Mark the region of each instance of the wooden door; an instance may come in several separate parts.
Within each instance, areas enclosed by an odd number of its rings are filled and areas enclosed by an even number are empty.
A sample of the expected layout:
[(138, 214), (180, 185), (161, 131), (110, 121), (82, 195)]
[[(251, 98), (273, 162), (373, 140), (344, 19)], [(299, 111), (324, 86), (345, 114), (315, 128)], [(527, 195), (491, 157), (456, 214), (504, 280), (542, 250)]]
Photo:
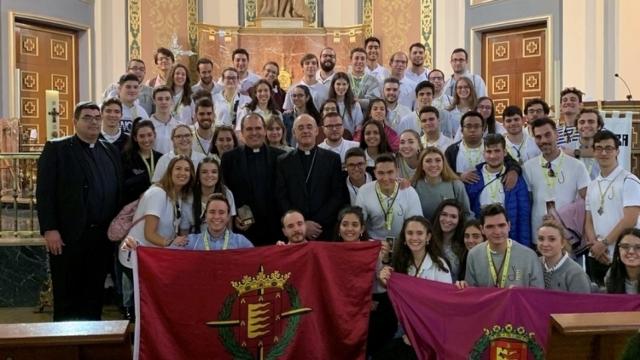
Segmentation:
[(77, 101), (77, 78), (76, 74), (77, 68), (77, 37), (75, 32), (41, 25), (16, 22), (14, 34), (16, 47), (15, 51), (16, 61), (16, 68), (21, 70), (20, 78), (15, 80), (20, 82), (20, 148), (24, 151), (36, 151), (40, 150), (47, 138), (46, 129), (46, 119), (50, 115), (46, 115), (45, 90), (59, 90), (59, 122), (60, 136), (74, 133), (72, 118), (74, 105)]
[(546, 37), (546, 24), (521, 27), (483, 33), (483, 44), (482, 59), (483, 77), (486, 81), (488, 94), (494, 101), (496, 109), (496, 116), (501, 119), (502, 111), (509, 105), (517, 105), (523, 108), (526, 102), (534, 98), (540, 98), (545, 99), (546, 77), (547, 72), (545, 59), (547, 50)]

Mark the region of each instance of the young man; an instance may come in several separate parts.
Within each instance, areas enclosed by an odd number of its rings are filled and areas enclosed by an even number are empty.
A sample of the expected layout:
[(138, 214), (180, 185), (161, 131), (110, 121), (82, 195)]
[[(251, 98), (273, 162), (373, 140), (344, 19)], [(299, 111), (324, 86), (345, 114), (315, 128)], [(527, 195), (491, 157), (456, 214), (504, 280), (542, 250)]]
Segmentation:
[(376, 157), (374, 172), (376, 180), (370, 183), (365, 184), (360, 187), (356, 198), (356, 206), (362, 207), (366, 221), (366, 229), (371, 239), (384, 240), (390, 238), (397, 239), (399, 235), (405, 220), (412, 216), (422, 215), (422, 210), (417, 193), (413, 187), (401, 188), (398, 179), (394, 156), (387, 154), (383, 154)]
[(169, 153), (173, 148), (173, 144), (171, 140), (171, 134), (174, 128), (179, 124), (178, 120), (174, 118), (172, 114), (173, 104), (173, 97), (171, 89), (166, 86), (159, 86), (153, 90), (153, 99), (156, 111), (155, 113), (151, 115), (150, 119), (154, 126), (156, 137), (153, 149), (163, 154)]
[[(414, 130), (420, 134), (422, 134), (421, 124), (419, 114), (421, 109), (426, 106), (432, 106), (432, 103), (434, 91), (434, 85), (428, 81), (422, 81), (416, 85), (415, 90), (416, 98), (414, 110), (412, 113), (406, 115), (402, 121), (404, 127), (400, 130), (404, 130), (408, 128)], [(445, 136), (450, 137), (453, 132), (453, 127), (451, 123), (452, 120), (450, 114), (447, 110), (439, 111), (440, 126), (440, 130)]]
[(225, 68), (222, 73), (222, 78), (224, 86), (223, 90), (213, 96), (214, 107), (216, 112), (217, 125), (224, 125), (236, 127), (237, 117), (238, 110), (251, 102), (251, 98), (241, 94), (238, 90), (238, 84), (239, 72), (234, 68)]
[(132, 123), (135, 118), (140, 117), (147, 120), (149, 117), (147, 113), (142, 106), (137, 103), (137, 99), (139, 94), (140, 84), (139, 78), (135, 75), (129, 73), (122, 76), (119, 80), (118, 97), (122, 104), (122, 116), (120, 125), (123, 132), (129, 134), (131, 130)]
[(280, 156), (277, 163), (276, 196), (282, 212), (294, 208), (300, 209), (307, 220), (307, 238), (314, 240), (332, 240), (332, 235), (339, 210), (346, 204), (346, 192), (341, 171), (341, 163), (340, 156), (334, 152), (317, 147), (315, 142), (318, 132), (316, 120), (306, 113), (297, 117), (293, 125), (293, 131), (297, 145), (297, 149)]
[(325, 133), (325, 139), (322, 143), (318, 144), (318, 147), (328, 150), (330, 150), (340, 155), (341, 161), (344, 164), (346, 152), (350, 149), (359, 146), (359, 142), (344, 139), (343, 136), (344, 130), (342, 117), (336, 112), (331, 112), (324, 115), (322, 120), (324, 135)]
[(411, 62), (411, 66), (406, 70), (405, 75), (406, 77), (416, 84), (422, 81), (427, 81), (428, 69), (424, 65), (426, 47), (421, 43), (413, 43), (409, 49), (409, 58)]
[(464, 114), (459, 122), (462, 129), (462, 140), (456, 142), (449, 146), (445, 152), (445, 156), (449, 164), (454, 171), (460, 175), (462, 181), (466, 183), (472, 183), (480, 179), (475, 173), (475, 166), (484, 161), (483, 156), (484, 149), (482, 139), (485, 123), (483, 117), (477, 111), (469, 111)]
[[(296, 210), (289, 210), (281, 217), (282, 228), (282, 232), (285, 236), (287, 240), (286, 245), (306, 243), (308, 241), (306, 237), (306, 224), (305, 219), (303, 215), (300, 211)], [(285, 245), (285, 243), (279, 241), (277, 245)]]
[[(130, 59), (127, 68), (127, 72), (136, 75), (140, 81), (140, 86), (138, 98), (138, 102), (145, 110), (149, 114), (153, 113), (152, 102), (152, 88), (143, 84), (146, 72), (146, 67), (144, 62), (140, 59)], [(118, 96), (118, 90), (119, 86), (118, 82), (114, 82), (103, 92), (103, 101)]]
[(447, 109), (451, 106), (452, 99), (449, 95), (444, 92), (445, 79), (444, 74), (440, 69), (434, 69), (429, 72), (428, 81), (434, 84), (434, 98), (432, 103), (437, 109), (441, 111)]
[(287, 111), (293, 111), (294, 108), (292, 98), (292, 92), (295, 87), (300, 84), (305, 85), (309, 88), (314, 104), (318, 110), (328, 97), (329, 87), (318, 81), (316, 77), (316, 73), (318, 69), (318, 59), (316, 55), (308, 53), (301, 58), (300, 62), (303, 72), (303, 77), (300, 82), (291, 86), (288, 91), (285, 99), (284, 108)]
[(345, 157), (345, 166), (347, 174), (346, 184), (349, 193), (350, 203), (352, 206), (356, 205), (356, 199), (360, 189), (363, 185), (372, 181), (372, 177), (366, 170), (366, 156), (365, 151), (358, 147), (354, 147), (347, 151)]
[(445, 93), (453, 98), (457, 82), (462, 76), (469, 78), (473, 84), (477, 98), (487, 95), (485, 82), (480, 75), (472, 74), (468, 69), (468, 54), (466, 50), (461, 48), (453, 49), (450, 60), (450, 63), (452, 67), (453, 73), (444, 86), (444, 93)]
[(612, 259), (616, 242), (623, 230), (635, 226), (640, 212), (640, 181), (638, 177), (621, 167), (616, 159), (619, 153), (620, 141), (615, 134), (607, 130), (601, 130), (593, 137), (593, 150), (600, 169), (599, 176), (588, 184), (586, 199), (585, 238), (592, 249), (587, 260), (587, 269), (591, 279), (601, 286), (604, 286), (604, 278)]
[(364, 113), (368, 108), (369, 100), (373, 98), (380, 98), (380, 84), (377, 79), (372, 75), (365, 74), (366, 60), (367, 54), (365, 50), (361, 48), (353, 48), (350, 53), (351, 65), (349, 74), (351, 85), (351, 89), (355, 97), (359, 102)]
[(492, 204), (487, 206), (482, 210), (480, 218), (482, 225), (482, 231), (488, 241), (480, 243), (470, 250), (467, 259), (465, 281), (456, 285), (460, 287), (471, 286), (509, 288), (514, 286), (544, 288), (544, 277), (541, 263), (534, 251), (509, 238), (510, 224), (503, 206), (499, 204)]
[(592, 109), (582, 109), (578, 115), (576, 125), (579, 136), (578, 140), (565, 145), (563, 149), (566, 154), (582, 161), (587, 169), (591, 180), (595, 179), (599, 175), (600, 171), (597, 160), (595, 159), (593, 151), (593, 139), (596, 133), (604, 128), (604, 123), (603, 119), (598, 110)]
[(387, 119), (390, 126), (398, 133), (402, 131), (400, 126), (403, 118), (412, 113), (411, 109), (399, 103), (398, 98), (400, 90), (400, 81), (391, 77), (383, 81), (383, 95), (387, 108)]
[(549, 117), (550, 112), (550, 108), (546, 102), (541, 99), (537, 98), (528, 101), (525, 105), (524, 114), (526, 117), (527, 124), (528, 124), (539, 118)]
[(525, 179), (532, 197), (532, 211), (531, 222), (533, 243), (537, 242), (536, 232), (548, 210), (559, 209), (574, 202), (579, 194), (583, 199), (586, 194), (586, 189), (590, 180), (586, 169), (583, 163), (576, 159), (565, 155), (557, 145), (557, 131), (555, 122), (548, 118), (540, 118), (529, 124), (536, 143), (542, 154), (529, 160), (523, 166)]
[(530, 247), (531, 243), (530, 210), (530, 201), (527, 186), (523, 177), (519, 177), (516, 186), (510, 190), (506, 190), (501, 180), (506, 172), (504, 160), (507, 155), (505, 148), (506, 144), (504, 137), (499, 134), (487, 134), (484, 139), (484, 162), (477, 165), (475, 171), (479, 179), (476, 183), (465, 183), (466, 191), (469, 197), (470, 207), (475, 214), (480, 214), (481, 208), (490, 204), (498, 203), (506, 208), (510, 225), (509, 237), (521, 244)]
[(157, 71), (157, 76), (147, 81), (146, 85), (152, 88), (158, 87), (159, 86), (166, 85), (168, 75), (172, 67), (175, 62), (175, 57), (173, 53), (168, 49), (163, 47), (159, 47), (156, 51), (154, 55), (154, 61), (156, 65)]
[(212, 101), (206, 98), (203, 98), (198, 101), (195, 106), (195, 115), (198, 126), (194, 130), (194, 140), (192, 146), (192, 150), (203, 154), (209, 157), (210, 153), (211, 144), (213, 137), (213, 124), (215, 120), (214, 105)]
[(400, 87), (398, 97), (398, 102), (410, 109), (413, 109), (415, 100), (415, 85), (417, 84), (405, 76), (405, 72), (408, 62), (408, 56), (403, 52), (396, 52), (390, 57), (389, 64), (391, 71), (389, 77), (394, 78), (400, 81)]
[(102, 129), (100, 134), (100, 138), (105, 140), (115, 146), (118, 151), (122, 152), (124, 146), (128, 140), (129, 136), (122, 131), (120, 127), (120, 122), (122, 114), (122, 103), (116, 98), (110, 98), (103, 102), (101, 107), (102, 125)]
[(366, 51), (366, 64), (365, 73), (372, 75), (377, 79), (380, 84), (383, 84), (384, 80), (389, 77), (390, 73), (385, 67), (378, 63), (380, 56), (380, 48), (381, 44), (379, 39), (373, 36), (367, 38), (364, 43), (364, 47)]
[(573, 86), (572, 88), (565, 88), (561, 93), (561, 108), (560, 110), (561, 124), (558, 128), (558, 145), (563, 145), (568, 144), (579, 139), (579, 134), (576, 126), (578, 114), (582, 109), (582, 100), (583, 92)]
[(223, 86), (215, 82), (213, 76), (213, 63), (210, 59), (206, 58), (200, 58), (197, 63), (197, 70), (199, 77), (199, 82), (192, 86), (192, 93), (194, 94), (201, 90), (205, 90), (211, 94), (211, 97), (222, 90)]
[(519, 107), (514, 105), (511, 105), (506, 107), (502, 114), (503, 118), (503, 125), (506, 131), (506, 149), (509, 155), (521, 165), (528, 160), (537, 156), (540, 155), (540, 151), (532, 137), (528, 135), (528, 132), (524, 130), (524, 119), (523, 114)]
[(451, 139), (443, 134), (440, 129), (440, 113), (436, 107), (432, 106), (425, 106), (420, 109), (418, 113), (421, 125), (422, 131), (425, 134), (421, 137), (421, 141), (424, 147), (436, 147), (444, 153), (453, 142)]
[(334, 71), (336, 64), (336, 53), (334, 49), (327, 47), (322, 50), (320, 54), (320, 70), (317, 71), (316, 76), (316, 80), (321, 83), (326, 87), (329, 88), (331, 83), (333, 79)]
[(248, 91), (254, 84), (260, 80), (259, 76), (248, 69), (249, 65), (249, 54), (246, 50), (242, 48), (238, 48), (233, 51), (232, 56), (232, 60), (234, 67), (237, 71), (238, 75), (238, 82), (239, 90), (240, 94), (244, 95), (248, 95)]

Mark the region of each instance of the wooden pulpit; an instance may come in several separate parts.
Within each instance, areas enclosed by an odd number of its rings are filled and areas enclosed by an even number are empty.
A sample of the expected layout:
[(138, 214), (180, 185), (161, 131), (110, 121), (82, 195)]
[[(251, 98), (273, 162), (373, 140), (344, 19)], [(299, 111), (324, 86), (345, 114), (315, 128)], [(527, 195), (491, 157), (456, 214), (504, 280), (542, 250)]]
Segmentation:
[(547, 347), (547, 360), (562, 359), (580, 360), (585, 359), (619, 359), (629, 338), (640, 330), (640, 312), (609, 312), (607, 313), (558, 314), (551, 314), (550, 325), (551, 329)]
[(0, 324), (0, 360), (10, 360), (46, 359), (51, 360), (101, 360), (132, 359), (132, 351), (131, 334), (128, 321), (74, 321), (72, 322), (26, 323), (18, 324)]

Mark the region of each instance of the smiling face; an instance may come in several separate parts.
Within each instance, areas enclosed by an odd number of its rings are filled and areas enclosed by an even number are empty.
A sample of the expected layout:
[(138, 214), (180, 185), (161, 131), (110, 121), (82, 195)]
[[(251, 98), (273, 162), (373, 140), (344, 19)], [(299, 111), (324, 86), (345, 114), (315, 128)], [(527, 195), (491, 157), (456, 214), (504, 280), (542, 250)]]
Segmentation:
[(213, 77), (212, 73), (213, 69), (212, 65), (207, 63), (203, 63), (198, 65), (198, 71), (199, 77), (201, 82), (206, 85), (210, 85), (213, 81)]
[(292, 90), (291, 97), (295, 107), (298, 108), (304, 108), (307, 101), (308, 101), (308, 97), (303, 89), (299, 88), (300, 87), (296, 87)]
[(366, 53), (360, 52), (358, 51), (353, 53), (351, 57), (351, 64), (353, 71), (354, 72), (359, 74), (363, 72), (365, 67), (366, 61)]
[(432, 179), (440, 177), (442, 173), (444, 164), (444, 160), (440, 154), (436, 153), (429, 153), (423, 157), (422, 167), (426, 177)]
[(375, 165), (374, 173), (377, 181), (382, 191), (387, 191), (392, 190), (396, 187), (397, 171), (394, 162), (380, 162)]
[(386, 119), (386, 105), (384, 102), (380, 101), (375, 101), (377, 102), (372, 102), (370, 111), (370, 115), (372, 120), (382, 123), (384, 123)]
[(365, 181), (366, 158), (359, 156), (351, 156), (345, 160), (345, 165), (349, 179), (353, 182)]
[(415, 157), (419, 154), (420, 148), (420, 142), (419, 138), (417, 138), (415, 134), (411, 132), (403, 132), (400, 137), (399, 149), (399, 153), (402, 157), (407, 158), (411, 158)]
[(419, 46), (415, 46), (410, 49), (410, 52), (409, 57), (413, 66), (418, 67), (419, 67), (423, 66), (424, 62), (425, 54), (425, 50)]
[(346, 94), (349, 87), (349, 85), (348, 81), (342, 78), (340, 78), (335, 80), (334, 85), (334, 90), (337, 96), (342, 97)]
[(364, 227), (357, 215), (351, 213), (347, 213), (342, 219), (339, 224), (339, 233), (340, 237), (344, 242), (348, 242), (359, 241), (362, 234), (364, 230)]
[(315, 146), (315, 140), (318, 134), (318, 129), (316, 123), (314, 119), (307, 115), (302, 115), (298, 117), (294, 123), (293, 132), (299, 146), (303, 148), (309, 148)]
[(119, 126), (120, 121), (122, 114), (121, 107), (117, 104), (109, 104), (102, 107), (101, 112), (103, 125), (108, 128), (114, 128)]
[(431, 232), (421, 223), (417, 221), (410, 221), (406, 224), (404, 233), (405, 241), (406, 246), (410, 249), (412, 253), (424, 251), (427, 245), (431, 239)]
[(204, 130), (209, 130), (213, 123), (215, 116), (214, 112), (213, 107), (198, 106), (196, 113), (196, 119), (200, 128)]
[(437, 134), (439, 131), (439, 120), (435, 113), (431, 112), (425, 112), (420, 115), (420, 119), (421, 127), (424, 133), (429, 134)]
[(467, 78), (463, 77), (458, 80), (455, 85), (456, 91), (457, 96), (462, 100), (464, 100), (468, 99), (471, 93), (471, 88), (472, 84), (470, 84), (470, 82)]
[(477, 245), (484, 241), (481, 229), (475, 226), (468, 226), (464, 232), (464, 239), (465, 247), (470, 250)]
[(233, 136), (231, 130), (221, 130), (218, 134), (215, 143), (216, 148), (220, 157), (226, 152), (232, 150), (234, 146)]
[(556, 152), (557, 146), (557, 133), (555, 129), (549, 124), (545, 124), (545, 125), (533, 128), (533, 134), (536, 144), (544, 156), (549, 156)]
[(377, 41), (369, 41), (365, 47), (367, 58), (368, 61), (377, 62), (378, 60), (379, 55), (380, 45)]
[(283, 221), (283, 226), (282, 231), (285, 236), (291, 244), (301, 243), (305, 241), (306, 226), (305, 221), (303, 215), (297, 212), (293, 212), (284, 216)]
[(477, 111), (481, 114), (484, 119), (488, 119), (491, 115), (493, 111), (493, 105), (490, 99), (484, 99), (478, 103), (476, 107), (476, 111)]
[(180, 153), (189, 153), (192, 147), (192, 134), (189, 128), (185, 126), (180, 127), (175, 129), (172, 139), (173, 144), (176, 151)]
[(553, 227), (549, 226), (543, 226), (539, 228), (537, 235), (537, 248), (540, 253), (546, 258), (555, 258), (561, 254), (565, 244), (565, 240), (559, 230)]
[(252, 149), (256, 149), (260, 147), (264, 144), (266, 133), (266, 131), (263, 120), (259, 117), (254, 115), (245, 118), (243, 123), (241, 132), (245, 140), (245, 144)]
[(274, 122), (267, 128), (266, 132), (266, 136), (269, 143), (269, 144), (280, 145), (282, 140), (283, 134), (283, 129), (278, 123)]
[(241, 73), (245, 73), (243, 72), (247, 71), (248, 65), (248, 57), (244, 54), (240, 53), (236, 53), (233, 57), (233, 62), (234, 68), (238, 70)]
[(580, 115), (577, 121), (577, 129), (579, 133), (582, 138), (592, 138), (599, 129), (598, 122), (598, 118), (596, 114), (592, 113), (584, 113)]
[(203, 187), (210, 188), (214, 188), (218, 182), (219, 176), (219, 168), (217, 164), (212, 162), (207, 162), (200, 165), (199, 175), (198, 173), (199, 180)]
[(84, 139), (89, 141), (93, 141), (97, 139), (100, 133), (101, 129), (102, 117), (99, 110), (95, 109), (91, 109), (87, 108), (82, 110), (79, 115), (79, 119), (74, 119), (74, 123), (77, 133)]
[(263, 68), (263, 78), (269, 82), (269, 83), (273, 83), (277, 78), (279, 73), (279, 68), (272, 64), (266, 64)]
[(334, 50), (329, 48), (324, 48), (326, 49), (323, 49), (320, 55), (320, 59), (321, 65), (322, 70), (326, 72), (330, 72), (335, 68), (336, 62), (336, 54)]
[(504, 117), (503, 122), (503, 124), (509, 135), (519, 135), (523, 130), (523, 119), (520, 115), (516, 114), (515, 115)]
[(624, 236), (617, 245), (620, 253), (620, 258), (623, 264), (627, 267), (631, 267), (636, 268), (640, 267), (640, 239), (636, 236), (630, 234)]
[(180, 87), (184, 87), (186, 83), (187, 75), (186, 70), (182, 67), (177, 67), (174, 72), (173, 80), (175, 85), (176, 86)]
[(572, 93), (568, 93), (561, 97), (561, 114), (566, 115), (572, 116), (577, 114), (581, 110), (582, 106), (580, 99), (576, 94)]
[(390, 83), (385, 83), (383, 89), (383, 94), (385, 101), (389, 104), (395, 104), (398, 99), (399, 89), (399, 84), (388, 82)]
[(379, 146), (381, 141), (381, 137), (378, 126), (377, 126), (373, 124), (368, 124), (364, 129), (364, 137), (367, 147), (372, 147), (374, 148)]
[(439, 220), (441, 228), (443, 233), (448, 233), (454, 231), (457, 226), (458, 226), (460, 218), (460, 214), (457, 208), (453, 206), (447, 205), (442, 210), (439, 216)]
[(125, 82), (119, 86), (118, 97), (123, 103), (130, 104), (134, 102), (138, 98), (139, 92), (139, 81), (130, 80)]
[(224, 201), (220, 200), (213, 200), (209, 202), (207, 208), (205, 218), (209, 232), (214, 233), (220, 233), (226, 229), (230, 219), (230, 214), (228, 206)]
[(191, 171), (191, 167), (190, 163), (186, 160), (179, 160), (175, 162), (175, 163), (171, 172), (172, 181), (175, 187), (179, 189), (189, 183)]
[(416, 97), (416, 101), (418, 105), (417, 107), (420, 108), (425, 106), (429, 106), (432, 104), (433, 98), (433, 90), (429, 87), (425, 87), (421, 89), (417, 93)]
[(270, 87), (266, 84), (262, 83), (259, 83), (255, 89), (255, 95), (257, 99), (260, 106), (266, 107), (271, 97), (271, 91)]
[(303, 71), (306, 77), (314, 77), (318, 69), (318, 60), (314, 58), (306, 60), (302, 63)]
[(155, 140), (155, 132), (152, 128), (148, 126), (144, 126), (139, 128), (133, 140), (138, 143), (141, 150), (145, 152), (150, 151), (153, 147)]

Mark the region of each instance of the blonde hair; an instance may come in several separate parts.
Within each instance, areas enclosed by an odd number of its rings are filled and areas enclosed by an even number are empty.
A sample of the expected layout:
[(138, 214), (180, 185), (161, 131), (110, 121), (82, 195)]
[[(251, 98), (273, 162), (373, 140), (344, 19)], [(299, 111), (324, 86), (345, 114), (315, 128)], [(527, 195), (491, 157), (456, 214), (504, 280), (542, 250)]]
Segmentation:
[(570, 253), (572, 249), (570, 244), (565, 235), (565, 229), (555, 220), (546, 220), (539, 226), (538, 230), (538, 232), (541, 228), (546, 227), (552, 228), (558, 231), (563, 245), (562, 249), (564, 253), (565, 252)]
[(190, 177), (189, 182), (180, 189), (180, 193), (175, 195), (180, 195), (182, 200), (186, 200), (192, 194), (192, 190), (195, 179), (195, 171), (193, 163), (190, 158), (184, 155), (178, 155), (169, 162), (166, 171), (160, 180), (155, 184), (166, 191), (168, 197), (175, 201), (174, 194), (175, 186), (172, 176), (173, 169), (178, 161), (185, 161), (189, 164), (190, 172)]
[(448, 163), (446, 158), (441, 150), (437, 147), (429, 146), (422, 151), (419, 158), (419, 164), (413, 177), (411, 180), (414, 184), (420, 180), (425, 178), (426, 174), (423, 168), (424, 159), (427, 155), (432, 154), (438, 154), (441, 158), (443, 162), (443, 166), (441, 176), (443, 182), (449, 182), (454, 181), (459, 179), (458, 175), (452, 170)]

